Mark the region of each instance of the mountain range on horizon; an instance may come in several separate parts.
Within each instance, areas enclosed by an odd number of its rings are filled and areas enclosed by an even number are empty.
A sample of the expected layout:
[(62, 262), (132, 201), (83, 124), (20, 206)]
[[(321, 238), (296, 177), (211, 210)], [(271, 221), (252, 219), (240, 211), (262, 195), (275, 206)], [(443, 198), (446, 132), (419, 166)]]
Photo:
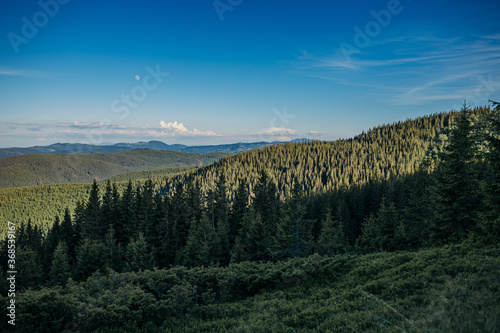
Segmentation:
[[(252, 149), (256, 149), (275, 144), (286, 143), (281, 141), (263, 142), (265, 141), (248, 143), (240, 142), (231, 144), (190, 146), (182, 144), (167, 144), (161, 141), (153, 140), (147, 142), (125, 143), (120, 143), (105, 145), (96, 145), (77, 143), (57, 143), (45, 146), (20, 147), (0, 148), (0, 159), (6, 157), (30, 154), (87, 154), (110, 153), (115, 153), (126, 152), (131, 150), (140, 149), (165, 150), (204, 154), (222, 152), (232, 154), (246, 151)], [(295, 139), (289, 142), (306, 142), (311, 140), (304, 137), (299, 139)]]

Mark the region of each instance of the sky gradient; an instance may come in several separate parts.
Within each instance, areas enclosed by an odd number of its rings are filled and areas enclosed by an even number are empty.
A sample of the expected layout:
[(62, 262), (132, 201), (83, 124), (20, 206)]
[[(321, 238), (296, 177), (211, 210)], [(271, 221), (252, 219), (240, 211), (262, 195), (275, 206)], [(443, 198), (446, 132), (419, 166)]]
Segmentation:
[(335, 2), (331, 1), (196, 0), (186, 1), (133, 1), (3, 0), (0, 8), (0, 147), (46, 145), (58, 142), (78, 142), (94, 144), (156, 140), (192, 145), (285, 140), (304, 137), (325, 140), (351, 137), (374, 126), (459, 108), (465, 99), (470, 106), (487, 105), (489, 99), (500, 100), (500, 5), (498, 1), (439, 1), (408, 0)]

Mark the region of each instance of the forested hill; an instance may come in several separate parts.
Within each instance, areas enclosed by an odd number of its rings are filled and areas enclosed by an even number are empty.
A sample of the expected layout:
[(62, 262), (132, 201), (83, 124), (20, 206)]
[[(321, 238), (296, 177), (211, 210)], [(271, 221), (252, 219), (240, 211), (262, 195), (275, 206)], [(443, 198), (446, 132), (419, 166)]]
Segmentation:
[[(194, 172), (194, 177), (199, 180), (204, 192), (215, 187), (215, 183), (221, 172), (225, 173), (229, 199), (233, 200), (237, 189), (243, 178), (252, 196), (261, 171), (266, 170), (271, 181), (282, 193), (290, 189), (296, 179), (303, 186), (306, 192), (337, 188), (350, 184), (361, 184), (370, 179), (388, 177), (392, 174), (400, 174), (413, 172), (421, 162), (431, 142), (450, 122), (450, 118), (456, 116), (459, 112), (447, 112), (377, 127), (351, 139), (328, 142), (317, 141), (283, 144), (244, 152), (224, 158), (215, 164), (203, 167)], [(0, 190), (0, 217), (7, 220), (27, 221), (30, 217), (35, 224), (52, 225), (54, 215), (63, 215), (65, 205), (72, 210), (84, 192), (87, 197), (90, 186), (82, 187), (69, 185), (40, 186), (25, 188)], [(153, 179), (154, 187), (166, 186), (166, 192), (175, 192), (175, 187), (179, 180), (186, 184), (186, 176), (161, 177), (157, 174), (158, 178)], [(0, 174), (2, 178), (22, 181), (21, 171), (11, 171), (12, 179)], [(490, 113), (490, 108), (480, 108), (469, 111), (476, 115)], [(58, 156), (66, 161), (70, 160), (76, 155), (44, 155), (48, 158)], [(187, 156), (186, 153), (175, 152), (176, 156)], [(30, 209), (34, 202), (38, 203), (37, 209)], [(41, 198), (51, 198), (44, 201), (43, 206), (40, 202)], [(100, 155), (96, 154), (83, 156), (90, 158)], [(158, 154), (165, 154), (170, 152), (153, 151)], [(197, 156), (215, 156), (211, 154)], [(125, 180), (117, 177), (116, 181)], [(0, 162), (8, 160), (2, 158)]]
[(201, 166), (210, 164), (219, 159), (228, 155), (227, 153), (215, 153), (207, 154), (187, 153), (175, 151), (161, 151), (146, 149), (139, 149), (121, 153), (101, 154), (54, 154), (46, 155), (38, 154), (14, 156), (0, 159), (0, 188), (28, 186), (47, 184), (75, 183), (91, 183), (94, 179), (101, 180), (124, 173), (136, 171), (170, 167)]
[[(213, 188), (221, 172), (225, 175), (230, 197), (235, 193), (241, 180), (245, 179), (249, 184), (250, 194), (258, 181), (260, 171), (264, 170), (281, 195), (286, 194), (297, 181), (306, 193), (335, 189), (352, 185), (365, 183), (371, 179), (388, 179), (393, 176), (413, 173), (422, 162), (433, 139), (449, 125), (451, 119), (460, 113), (452, 111), (422, 117), (376, 127), (351, 139), (344, 139), (331, 142), (319, 141), (282, 144), (245, 152), (222, 159), (216, 163), (199, 169), (194, 172), (195, 180), (200, 180), (203, 189)], [(172, 192), (179, 180), (186, 182), (186, 175), (180, 175), (167, 184), (167, 191)], [(469, 112), (474, 116), (484, 115), (490, 112), (490, 108), (475, 108)]]

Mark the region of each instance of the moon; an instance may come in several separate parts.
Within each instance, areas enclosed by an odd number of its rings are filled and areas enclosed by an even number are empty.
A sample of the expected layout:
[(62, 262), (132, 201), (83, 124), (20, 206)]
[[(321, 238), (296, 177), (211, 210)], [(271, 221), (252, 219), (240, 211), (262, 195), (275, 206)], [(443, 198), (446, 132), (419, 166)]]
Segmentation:
[(135, 79), (138, 80), (140, 80), (140, 76), (139, 75), (135, 75)]

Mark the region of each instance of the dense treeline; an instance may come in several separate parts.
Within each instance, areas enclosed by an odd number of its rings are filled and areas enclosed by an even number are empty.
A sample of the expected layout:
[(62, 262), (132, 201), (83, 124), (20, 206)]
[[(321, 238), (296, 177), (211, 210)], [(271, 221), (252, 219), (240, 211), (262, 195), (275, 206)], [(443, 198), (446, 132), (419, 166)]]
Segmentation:
[(39, 154), (12, 156), (0, 159), (0, 188), (5, 188), (52, 184), (62, 184), (91, 183), (93, 179), (103, 180), (121, 174), (136, 171), (161, 168), (208, 165), (228, 155), (227, 153), (217, 153), (203, 154), (145, 149), (137, 149), (120, 153), (96, 154)]
[[(228, 186), (229, 196), (232, 201), (241, 180), (246, 180), (252, 195), (262, 170), (266, 171), (269, 179), (281, 197), (291, 192), (294, 183), (299, 183), (306, 194), (367, 183), (372, 179), (389, 179), (397, 176), (414, 173), (420, 166), (434, 138), (448, 128), (451, 122), (459, 113), (452, 111), (399, 122), (374, 128), (351, 139), (343, 139), (331, 142), (321, 141), (282, 144), (245, 152), (222, 159), (212, 165), (199, 169), (194, 173), (195, 181), (199, 181), (203, 191), (214, 187), (220, 173), (225, 175)], [(475, 117), (488, 114), (490, 108), (477, 108), (468, 111)], [(176, 180), (186, 183), (185, 175), (173, 180), (167, 190), (172, 194), (175, 190)]]
[(51, 284), (65, 283), (68, 277), (83, 281), (95, 271), (108, 268), (118, 272), (165, 268), (180, 265), (187, 267), (221, 265), (245, 261), (273, 261), (295, 257), (304, 257), (313, 253), (326, 254), (404, 250), (434, 244), (459, 242), (471, 237), (492, 240), (499, 239), (499, 149), (498, 112), (477, 117), (474, 127), (470, 111), (465, 107), (455, 119), (441, 150), (435, 157), (429, 155), (418, 171), (402, 176), (389, 178), (373, 176), (365, 183), (307, 195), (298, 179), (294, 180), (292, 189), (284, 196), (265, 170), (261, 170), (251, 198), (247, 179), (240, 180), (234, 198), (230, 201), (225, 173), (221, 170), (214, 187), (205, 191), (194, 173), (187, 175), (184, 182), (178, 181), (172, 194), (164, 187), (157, 191), (151, 179), (135, 189), (131, 181), (121, 194), (116, 184), (107, 183), (101, 195), (98, 183), (94, 182), (86, 202), (79, 201), (73, 213), (67, 209), (62, 220), (57, 216), (51, 229), (44, 235), (39, 227), (28, 222), (19, 228), (17, 244), (20, 256), (34, 257), (22, 261), (29, 262), (34, 275), (24, 274), (20, 287), (36, 286), (40, 281)]
[[(333, 143), (316, 142), (274, 146), (228, 158), (214, 165), (173, 179), (159, 188), (150, 180), (135, 188), (131, 181), (122, 192), (115, 183), (107, 182), (104, 189), (94, 182), (86, 201), (79, 201), (73, 213), (67, 209), (62, 219), (56, 217), (52, 228), (44, 236), (39, 227), (28, 222), (20, 227), (17, 234), (17, 256), (23, 272), (16, 283), (20, 291), (30, 288), (66, 286), (104, 274), (111, 281), (116, 274), (151, 271), (157, 269), (187, 267), (232, 267), (240, 263), (258, 262), (276, 265), (293, 258), (306, 258), (314, 254), (323, 256), (409, 250), (468, 241), (475, 244), (496, 244), (500, 239), (500, 120), (498, 104), (495, 112), (485, 109), (470, 110), (465, 106), (459, 113), (437, 115), (373, 130), (353, 140), (343, 140)], [(181, 318), (193, 300), (171, 294), (195, 293), (196, 305), (219, 297), (224, 287), (202, 289), (204, 294), (197, 295), (195, 284), (188, 288), (183, 282), (170, 290), (142, 280), (140, 286), (149, 288), (145, 298), (184, 300), (171, 308), (179, 313), (173, 315)], [(238, 178), (236, 190), (228, 187), (228, 180), (246, 170), (249, 176)], [(149, 318), (151, 324), (160, 325), (163, 319)], [(256, 281), (262, 280), (263, 285), (272, 288), (263, 277), (255, 276)], [(282, 282), (296, 281), (298, 277), (282, 277)], [(122, 305), (122, 311), (129, 311), (132, 304)], [(0, 263), (7, 263), (5, 250)], [(435, 130), (451, 124), (438, 134)], [(335, 176), (338, 167), (341, 171)]]
[[(446, 129), (457, 112), (448, 112), (378, 127), (351, 139), (328, 142), (293, 143), (273, 146), (241, 153), (221, 160), (214, 165), (204, 167), (194, 173), (195, 181), (199, 181), (202, 191), (206, 193), (209, 189), (213, 189), (221, 171), (225, 175), (229, 200), (234, 202), (234, 196), (242, 179), (247, 182), (250, 198), (254, 198), (254, 189), (259, 179), (260, 172), (265, 169), (269, 179), (279, 192), (281, 198), (292, 189), (295, 182), (300, 183), (305, 193), (320, 192), (368, 182), (372, 179), (387, 179), (394, 175), (402, 175), (416, 171), (436, 136), (442, 143), (446, 136), (442, 131)], [(76, 201), (81, 198), (81, 192), (87, 198), (90, 185), (80, 185), (54, 185), (14, 189), (0, 189), (0, 218), (18, 223), (25, 222), (30, 218), (33, 224), (51, 226), (56, 214), (62, 216), (66, 205), (73, 210), (76, 206)], [(151, 179), (156, 187), (165, 187), (165, 191), (172, 195), (178, 182), (187, 183), (187, 177), (183, 175), (170, 180), (171, 176)], [(475, 117), (489, 113), (489, 108), (476, 108), (470, 111)], [(0, 229), (0, 234), (5, 234), (5, 229)], [(119, 186), (120, 192), (127, 186)], [(134, 180), (136, 174), (128, 175)], [(438, 144), (435, 149), (441, 148)]]

